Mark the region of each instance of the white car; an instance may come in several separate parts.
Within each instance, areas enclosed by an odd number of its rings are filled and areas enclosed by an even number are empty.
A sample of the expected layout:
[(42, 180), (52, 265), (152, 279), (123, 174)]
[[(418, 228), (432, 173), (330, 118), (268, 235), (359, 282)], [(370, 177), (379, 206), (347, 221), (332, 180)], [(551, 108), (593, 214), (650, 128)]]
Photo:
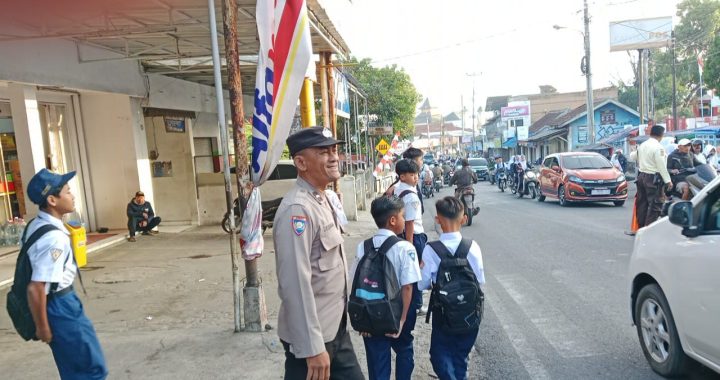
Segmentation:
[(629, 267), (629, 273), (632, 320), (637, 329), (638, 337), (645, 356), (654, 371), (661, 375), (669, 377), (680, 375), (686, 370), (691, 358), (720, 373), (720, 176), (708, 184), (690, 201), (676, 203), (671, 206), (667, 217), (662, 218), (649, 226), (638, 231)]

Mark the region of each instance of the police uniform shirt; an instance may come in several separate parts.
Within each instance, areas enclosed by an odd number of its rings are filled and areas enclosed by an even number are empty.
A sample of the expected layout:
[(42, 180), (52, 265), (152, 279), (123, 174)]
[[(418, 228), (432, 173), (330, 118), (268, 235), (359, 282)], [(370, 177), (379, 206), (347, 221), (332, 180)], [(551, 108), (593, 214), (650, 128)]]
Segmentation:
[(33, 232), (44, 225), (51, 224), (59, 230), (52, 230), (46, 233), (29, 248), (27, 253), (33, 270), (31, 280), (37, 282), (45, 282), (45, 293), (49, 295), (51, 283), (58, 283), (57, 292), (73, 284), (77, 269), (72, 254), (72, 249), (69, 237), (69, 233), (62, 221), (43, 211), (39, 211), (38, 215), (27, 227), (25, 239), (29, 239)]
[(325, 343), (333, 340), (337, 335), (346, 306), (348, 286), (347, 268), (343, 247), (343, 240), (336, 214), (329, 201), (324, 195), (302, 178), (298, 178), (294, 186), (284, 197), (276, 213), (273, 228), (273, 239), (276, 255), (276, 272), (278, 280), (278, 292), (281, 302), (278, 317), (278, 337), (290, 345), (290, 351), (297, 358), (305, 358), (317, 355), (325, 351)]
[(406, 221), (413, 221), (414, 227), (414, 234), (424, 233), (424, 230), (422, 220), (422, 210), (421, 201), (418, 196), (416, 187), (407, 184), (403, 182), (399, 182), (397, 186), (395, 186), (394, 195), (399, 197), (404, 191), (409, 190), (412, 192), (407, 194), (402, 198), (405, 206), (404, 217)]
[(632, 156), (636, 157), (639, 167), (640, 172), (653, 175), (656, 173), (660, 173), (665, 184), (671, 181), (671, 179), (667, 167), (667, 157), (666, 152), (661, 143), (654, 138), (650, 137), (649, 139), (641, 144), (637, 150), (637, 153)]
[[(417, 257), (416, 251), (413, 245), (406, 240), (401, 240), (389, 249), (386, 255), (392, 264), (400, 286), (402, 286), (419, 282), (421, 278), (421, 274)], [(378, 250), (388, 237), (396, 235), (392, 231), (385, 229), (380, 229), (373, 237), (373, 246)], [(364, 246), (364, 242), (360, 242), (357, 248), (357, 252), (350, 278), (353, 279), (358, 265), (365, 253)]]
[[(421, 271), (422, 277), (421, 281), (418, 285), (418, 289), (429, 289), (432, 283), (436, 283), (436, 278), (441, 259), (428, 243), (423, 250), (423, 258), (424, 266)], [(482, 253), (479, 246), (474, 240), (467, 255), (467, 259), (480, 285), (484, 285), (485, 281)], [(443, 233), (439, 239), (447, 248), (450, 252), (454, 255), (462, 239), (461, 232), (453, 232), (451, 233)]]

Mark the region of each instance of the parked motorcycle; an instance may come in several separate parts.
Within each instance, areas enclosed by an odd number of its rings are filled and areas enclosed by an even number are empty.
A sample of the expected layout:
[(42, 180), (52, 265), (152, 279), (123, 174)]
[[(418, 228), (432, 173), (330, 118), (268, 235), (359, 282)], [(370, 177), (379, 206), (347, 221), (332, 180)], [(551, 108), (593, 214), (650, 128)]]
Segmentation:
[(498, 187), (503, 193), (505, 190), (508, 186), (508, 178), (507, 174), (504, 170), (497, 174), (497, 183)]
[[(275, 215), (283, 198), (278, 198), (273, 200), (261, 202), (262, 210), (262, 232), (264, 233), (267, 228), (272, 228)], [(235, 220), (235, 226), (239, 227), (242, 222), (240, 214), (239, 200), (236, 198), (233, 203), (233, 207)], [(231, 233), (229, 218), (230, 214), (228, 210), (224, 216), (221, 225), (223, 230), (227, 233)]]
[(518, 195), (519, 199), (523, 197), (523, 195), (527, 195), (534, 199), (537, 197), (538, 193), (539, 180), (537, 174), (530, 170), (526, 170), (521, 173), (523, 179), (522, 184), (522, 189), (517, 190)]

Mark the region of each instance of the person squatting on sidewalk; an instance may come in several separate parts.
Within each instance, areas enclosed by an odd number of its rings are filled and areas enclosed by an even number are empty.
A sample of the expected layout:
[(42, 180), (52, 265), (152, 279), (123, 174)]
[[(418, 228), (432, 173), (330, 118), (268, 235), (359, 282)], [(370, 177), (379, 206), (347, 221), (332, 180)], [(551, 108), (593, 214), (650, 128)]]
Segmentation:
[(134, 198), (128, 203), (126, 212), (128, 219), (128, 226), (129, 234), (128, 241), (132, 242), (136, 242), (135, 235), (137, 230), (141, 231), (143, 235), (149, 235), (157, 233), (153, 229), (161, 224), (161, 219), (162, 218), (155, 216), (151, 203), (145, 200), (145, 194), (141, 191), (137, 191)]
[(36, 338), (50, 345), (61, 379), (105, 379), (108, 374), (103, 353), (94, 328), (90, 320), (86, 317), (82, 305), (73, 288), (73, 282), (79, 271), (75, 262), (68, 231), (62, 221), (62, 216), (75, 211), (74, 198), (67, 183), (75, 176), (75, 171), (60, 176), (43, 168), (29, 182), (27, 191), (29, 199), (40, 207), (38, 215), (27, 227), (25, 235), (30, 236), (42, 226), (51, 225), (55, 228), (40, 237), (27, 251), (32, 268), (31, 281), (27, 288), (29, 306), (36, 328)]

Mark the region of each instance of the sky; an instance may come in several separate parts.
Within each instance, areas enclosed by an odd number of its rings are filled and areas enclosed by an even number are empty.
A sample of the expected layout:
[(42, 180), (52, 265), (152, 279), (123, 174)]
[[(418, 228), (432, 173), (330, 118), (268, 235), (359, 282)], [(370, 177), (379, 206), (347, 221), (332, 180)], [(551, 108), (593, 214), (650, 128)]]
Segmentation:
[[(580, 71), (580, 62), (583, 55), (583, 0), (322, 0), (324, 6), (354, 55), (360, 58), (371, 58), (377, 67), (395, 64), (405, 70), (422, 96), (429, 97), (432, 106), (444, 113), (460, 111), (462, 95), (465, 108), (471, 109), (473, 88), (475, 92), (475, 108), (485, 105), (486, 96), (533, 94), (539, 92), (539, 85), (553, 85), (559, 92), (585, 91), (585, 78)], [(592, 79), (595, 88), (608, 86), (620, 79), (630, 83), (633, 76), (627, 52), (609, 52), (609, 25), (611, 21), (668, 16), (675, 16), (678, 0), (589, 0)], [(555, 30), (552, 25), (563, 26), (567, 29)]]

